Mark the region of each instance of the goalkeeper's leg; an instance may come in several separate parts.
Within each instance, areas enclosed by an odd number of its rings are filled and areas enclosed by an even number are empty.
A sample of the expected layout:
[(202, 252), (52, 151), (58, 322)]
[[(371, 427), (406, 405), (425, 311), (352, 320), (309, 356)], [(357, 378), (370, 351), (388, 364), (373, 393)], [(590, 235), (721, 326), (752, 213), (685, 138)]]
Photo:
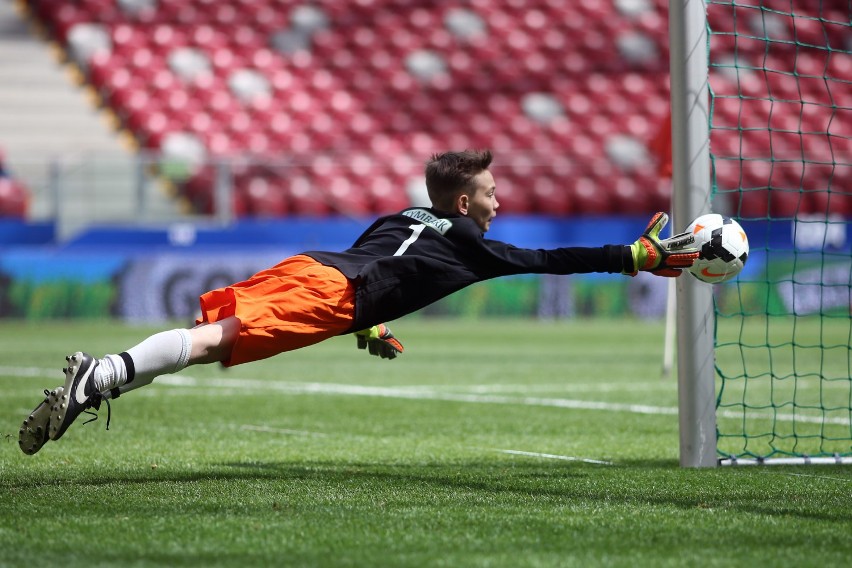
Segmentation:
[(201, 325), (190, 330), (177, 329), (154, 334), (126, 351), (96, 359), (81, 351), (66, 357), (69, 364), (63, 371), (66, 375), (66, 384), (51, 391), (45, 391), (45, 399), (25, 419), (19, 431), (19, 445), (24, 452), (31, 455), (39, 451), (46, 441), (59, 439), (80, 414), (92, 408), (100, 408), (101, 400), (115, 398), (124, 393), (149, 384), (158, 376), (177, 372), (189, 365), (224, 360), (229, 356), (239, 329), (239, 321), (235, 318), (228, 318), (222, 322)]
[(240, 321), (233, 316), (214, 323), (205, 323), (188, 330), (178, 329), (159, 333), (149, 337), (137, 345), (118, 355), (107, 355), (104, 359), (106, 369), (101, 373), (102, 381), (99, 387), (105, 398), (114, 398), (118, 395), (150, 384), (157, 376), (175, 373), (190, 365), (219, 362), (228, 359), (239, 331)]

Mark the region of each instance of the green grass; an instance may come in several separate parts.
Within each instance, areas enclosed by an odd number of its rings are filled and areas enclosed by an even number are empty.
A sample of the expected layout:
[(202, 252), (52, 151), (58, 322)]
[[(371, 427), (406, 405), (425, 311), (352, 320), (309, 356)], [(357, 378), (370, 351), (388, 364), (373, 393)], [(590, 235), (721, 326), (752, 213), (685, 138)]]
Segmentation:
[[(82, 348), (98, 356), (127, 348), (154, 331), (107, 322), (0, 324), (0, 522), (0, 565), (120, 566), (619, 566), (846, 565), (852, 550), (852, 469), (843, 466), (685, 469), (678, 467), (678, 423), (676, 380), (660, 378), (663, 329), (659, 322), (579, 320), (562, 323), (515, 321), (437, 321), (409, 318), (392, 326), (408, 350), (399, 360), (383, 361), (356, 350), (352, 337), (336, 338), (318, 346), (227, 370), (215, 366), (193, 367), (114, 401), (111, 429), (104, 432), (105, 416), (90, 425), (75, 424), (63, 438), (30, 457), (19, 451), (16, 440), (20, 422), (39, 400), (40, 389), (60, 384), (64, 354)], [(664, 409), (650, 414), (625, 411), (625, 402)]]

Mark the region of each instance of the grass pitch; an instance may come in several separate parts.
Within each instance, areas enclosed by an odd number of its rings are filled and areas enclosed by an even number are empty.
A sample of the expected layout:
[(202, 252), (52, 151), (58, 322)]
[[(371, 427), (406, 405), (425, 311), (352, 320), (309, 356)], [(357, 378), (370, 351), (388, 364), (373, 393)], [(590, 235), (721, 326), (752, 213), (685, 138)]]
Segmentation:
[(41, 389), (61, 384), (64, 354), (81, 348), (97, 356), (127, 348), (154, 331), (107, 322), (0, 324), (0, 565), (125, 566), (619, 566), (846, 565), (852, 551), (852, 469), (845, 467), (780, 467), (689, 470), (679, 468), (676, 379), (660, 379), (663, 324), (632, 321), (575, 320), (562, 323), (518, 321), (436, 321), (411, 317), (393, 324), (407, 351), (395, 361), (380, 360), (356, 349), (352, 337), (336, 338), (318, 346), (228, 370), (215, 366), (191, 367), (113, 402), (111, 430), (105, 431), (105, 406), (97, 423), (76, 423), (60, 441), (48, 443), (37, 456), (26, 456), (16, 447), (19, 422), (39, 402)]

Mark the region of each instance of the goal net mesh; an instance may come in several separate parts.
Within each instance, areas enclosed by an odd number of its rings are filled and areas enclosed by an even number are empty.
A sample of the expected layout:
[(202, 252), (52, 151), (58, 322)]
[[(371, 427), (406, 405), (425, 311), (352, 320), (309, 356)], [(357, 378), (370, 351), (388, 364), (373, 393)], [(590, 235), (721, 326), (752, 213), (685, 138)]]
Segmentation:
[(714, 211), (728, 214), (741, 222), (749, 236), (751, 256), (736, 282), (715, 287), (718, 455), (722, 458), (760, 458), (836, 456), (852, 456), (852, 262), (850, 252), (850, 226), (852, 211), (852, 3), (848, 0), (714, 0), (707, 1), (711, 106), (710, 145)]

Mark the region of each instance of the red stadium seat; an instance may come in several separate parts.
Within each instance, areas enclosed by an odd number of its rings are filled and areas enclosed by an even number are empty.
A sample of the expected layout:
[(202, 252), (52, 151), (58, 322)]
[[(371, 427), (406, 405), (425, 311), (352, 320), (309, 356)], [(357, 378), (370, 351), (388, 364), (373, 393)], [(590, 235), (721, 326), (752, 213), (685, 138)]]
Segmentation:
[(0, 176), (0, 219), (4, 218), (15, 218), (24, 219), (27, 213), (29, 198), (29, 193), (23, 184), (18, 181), (5, 176)]
[(147, 46), (149, 40), (149, 36), (144, 29), (138, 26), (127, 23), (120, 23), (113, 27), (111, 33), (112, 46), (115, 53), (130, 55), (137, 50)]
[(228, 43), (228, 37), (226, 32), (220, 29), (210, 25), (203, 23), (194, 29), (189, 37), (190, 44), (206, 50), (210, 55), (217, 50), (225, 47)]
[(161, 56), (164, 57), (174, 48), (184, 46), (188, 44), (188, 34), (184, 29), (168, 24), (159, 24), (152, 27), (149, 31), (150, 43), (150, 47)]
[(769, 199), (768, 190), (749, 190), (738, 193), (732, 194), (731, 205), (737, 217), (748, 219), (760, 219), (769, 217)]
[(802, 202), (802, 195), (797, 191), (772, 188), (768, 193), (769, 211), (773, 218), (792, 218), (807, 208)]
[(581, 178), (569, 181), (568, 187), (572, 192), (572, 198), (574, 205), (574, 210), (578, 213), (586, 215), (604, 215), (613, 212), (612, 200), (607, 187), (600, 184), (594, 180), (588, 177), (581, 177)]
[(379, 175), (374, 175), (368, 180), (368, 184), (366, 188), (371, 198), (373, 210), (377, 214), (387, 214), (397, 212), (411, 205), (410, 201), (402, 185), (402, 180), (396, 176), (392, 177)]
[(162, 109), (162, 105), (151, 101), (151, 98), (147, 91), (139, 89), (135, 91), (128, 97), (126, 105), (116, 107), (117, 111), (124, 121), (125, 126), (133, 133), (140, 136), (144, 136), (144, 132), (152, 114), (159, 113)]
[(532, 188), (531, 195), (533, 203), (546, 204), (546, 208), (538, 205), (537, 210), (552, 215), (562, 216), (574, 213), (574, 206), (571, 194), (567, 186), (559, 181), (547, 176), (537, 176), (530, 180)]
[(244, 179), (236, 188), (245, 207), (246, 216), (265, 217), (277, 217), (285, 215), (290, 212), (288, 197), (283, 187), (264, 176), (255, 176)]
[(288, 180), (288, 187), (289, 197), (293, 212), (303, 215), (326, 215), (332, 212), (332, 208), (329, 205), (328, 200), (323, 191), (315, 187), (312, 179), (304, 176), (297, 176)]
[(188, 201), (194, 210), (202, 213), (209, 214), (213, 212), (213, 198), (215, 179), (215, 173), (212, 167), (206, 167), (194, 173), (182, 186), (183, 197)]

